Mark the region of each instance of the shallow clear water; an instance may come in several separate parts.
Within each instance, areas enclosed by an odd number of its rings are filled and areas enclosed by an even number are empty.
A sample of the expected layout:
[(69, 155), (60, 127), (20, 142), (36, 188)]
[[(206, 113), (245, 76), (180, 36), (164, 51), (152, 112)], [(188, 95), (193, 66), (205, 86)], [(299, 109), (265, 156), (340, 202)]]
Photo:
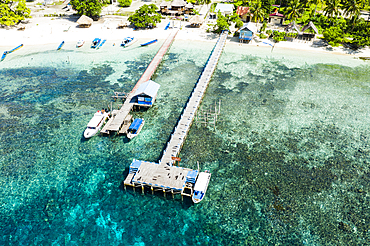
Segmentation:
[(147, 111), (135, 112), (135, 116), (145, 117), (146, 123), (140, 135), (128, 143), (124, 137), (110, 137), (96, 136), (86, 142), (82, 138), (82, 134), (94, 111), (109, 106), (114, 91), (129, 91), (140, 77), (160, 46), (162, 42), (143, 48), (132, 47), (123, 49), (108, 43), (99, 50), (90, 50), (87, 46), (77, 50), (72, 43), (65, 45), (61, 51), (55, 51), (56, 45), (25, 47), (8, 56), (0, 65), (0, 150), (0, 206), (0, 245), (274, 245), (365, 245), (370, 241), (369, 154), (370, 97), (369, 64), (346, 56), (287, 50), (277, 48), (271, 53), (271, 48), (242, 46), (227, 43), (201, 107), (206, 110), (221, 99), (221, 112), (216, 128), (193, 125), (180, 156), (182, 166), (196, 169), (196, 161), (200, 162), (201, 168), (211, 170), (212, 176), (206, 198), (200, 204), (192, 205), (163, 197), (123, 191), (121, 187), (125, 171), (133, 158), (157, 162), (196, 81), (213, 47), (213, 43), (175, 41), (153, 78), (161, 86), (155, 106)]

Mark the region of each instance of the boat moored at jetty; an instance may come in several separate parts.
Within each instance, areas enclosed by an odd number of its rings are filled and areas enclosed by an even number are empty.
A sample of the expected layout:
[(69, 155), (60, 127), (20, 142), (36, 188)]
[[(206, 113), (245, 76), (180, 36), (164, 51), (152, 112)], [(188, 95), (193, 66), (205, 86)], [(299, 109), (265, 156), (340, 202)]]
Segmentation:
[(211, 173), (207, 172), (200, 172), (195, 183), (194, 188), (194, 192), (192, 198), (193, 202), (196, 203), (197, 203), (201, 202), (204, 197), (206, 193), (211, 175)]
[(78, 46), (78, 48), (83, 46), (85, 42), (84, 40), (78, 40), (76, 46), (77, 48)]
[(155, 39), (146, 43), (140, 44), (142, 46), (146, 46), (154, 43), (158, 41), (159, 40)]
[(138, 118), (134, 120), (129, 127), (127, 132), (127, 136), (130, 140), (131, 139), (138, 135), (142, 128), (146, 120)]
[(105, 122), (109, 115), (105, 110), (100, 110), (102, 111), (97, 111), (87, 125), (87, 127), (84, 132), (84, 136), (86, 139), (90, 138), (96, 134), (100, 129)]
[(138, 40), (134, 37), (127, 37), (125, 38), (124, 38), (121, 44), (121, 46), (125, 47), (129, 47), (130, 46)]
[(91, 48), (98, 48), (96, 47), (100, 44), (101, 40), (100, 38), (96, 38), (92, 41)]

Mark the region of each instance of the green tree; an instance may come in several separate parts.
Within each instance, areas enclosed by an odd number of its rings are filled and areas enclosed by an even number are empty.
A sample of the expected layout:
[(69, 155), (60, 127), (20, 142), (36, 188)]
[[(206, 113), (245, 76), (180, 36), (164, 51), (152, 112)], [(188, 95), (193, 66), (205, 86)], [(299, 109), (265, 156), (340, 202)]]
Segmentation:
[(137, 28), (151, 28), (156, 26), (156, 23), (160, 23), (161, 21), (161, 14), (157, 13), (158, 6), (151, 4), (149, 5), (145, 5), (141, 6), (138, 10), (136, 10), (134, 14), (129, 17), (128, 19), (132, 25), (133, 25)]
[(268, 15), (273, 11), (273, 6), (271, 5), (273, 5), (275, 1), (273, 0), (261, 0), (261, 4), (263, 9), (264, 9), (265, 14)]
[(363, 5), (364, 4), (362, 0), (346, 0), (343, 6), (344, 14), (351, 17), (358, 16), (360, 15), (360, 11)]
[(216, 33), (220, 33), (225, 30), (229, 30), (230, 25), (227, 17), (222, 15), (219, 10), (219, 12), (217, 14), (217, 21), (215, 26), (214, 27), (214, 32)]
[(252, 17), (251, 20), (257, 23), (258, 24), (260, 20), (262, 20), (266, 13), (262, 6), (262, 2), (259, 0), (258, 0), (254, 3), (253, 3), (250, 9), (250, 13)]
[(345, 37), (344, 32), (342, 29), (337, 26), (332, 26), (324, 31), (323, 34), (325, 40), (327, 40), (330, 45), (334, 47), (337, 46), (343, 42)]
[(312, 0), (311, 3), (315, 5), (314, 16), (316, 16), (317, 9), (317, 5), (322, 4), (322, 0)]
[(0, 25), (3, 25), (8, 26), (17, 24), (22, 20), (26, 18), (31, 18), (30, 15), (30, 9), (26, 7), (26, 5), (25, 0), (14, 1), (12, 0), (0, 0)]
[(304, 10), (304, 8), (303, 4), (301, 4), (299, 0), (292, 0), (290, 3), (289, 7), (287, 9), (287, 19), (294, 21), (298, 18), (301, 17)]
[(326, 0), (325, 4), (326, 4), (325, 8), (324, 9), (325, 15), (329, 17), (338, 17), (336, 16), (340, 15), (340, 0)]
[(129, 7), (131, 5), (132, 1), (133, 0), (118, 0), (120, 6), (123, 7)]
[(85, 15), (91, 17), (95, 17), (99, 16), (101, 12), (103, 7), (106, 6), (107, 2), (104, 0), (71, 0), (70, 2), (74, 9), (77, 11), (78, 15)]

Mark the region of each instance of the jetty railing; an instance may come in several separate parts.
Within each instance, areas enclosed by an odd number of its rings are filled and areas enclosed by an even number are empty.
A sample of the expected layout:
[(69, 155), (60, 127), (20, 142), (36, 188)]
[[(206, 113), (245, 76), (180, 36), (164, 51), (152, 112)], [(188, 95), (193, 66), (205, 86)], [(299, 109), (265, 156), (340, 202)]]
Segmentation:
[(186, 138), (194, 119), (196, 112), (199, 107), (214, 71), (216, 67), (226, 41), (228, 33), (228, 31), (224, 31), (220, 36), (210, 56), (207, 61), (205, 66), (192, 92), (179, 120), (178, 121), (169, 141), (166, 146), (161, 159), (159, 162), (160, 165), (165, 165), (172, 166), (174, 162), (173, 157), (177, 157), (181, 150)]
[(159, 50), (143, 74), (134, 87), (131, 92), (126, 95), (126, 99), (122, 106), (114, 118), (107, 122), (101, 131), (101, 133), (109, 134), (111, 132), (118, 132), (122, 126), (125, 119), (132, 109), (134, 104), (131, 101), (136, 91), (140, 86), (142, 84), (148, 81), (154, 73), (168, 49), (171, 45), (179, 30), (178, 29), (172, 31)]

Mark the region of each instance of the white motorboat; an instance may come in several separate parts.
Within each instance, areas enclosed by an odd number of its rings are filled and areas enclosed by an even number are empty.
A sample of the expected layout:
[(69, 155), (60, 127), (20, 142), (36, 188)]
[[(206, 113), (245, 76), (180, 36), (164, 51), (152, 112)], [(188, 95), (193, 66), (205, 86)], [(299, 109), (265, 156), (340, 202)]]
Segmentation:
[(76, 46), (78, 47), (82, 47), (84, 45), (85, 41), (83, 40), (78, 40)]
[(194, 186), (194, 190), (193, 194), (192, 199), (194, 203), (199, 203), (204, 197), (206, 193), (210, 179), (211, 175), (211, 173), (207, 172), (200, 172), (198, 176)]
[(121, 46), (125, 47), (129, 47), (130, 46), (138, 40), (134, 37), (127, 37), (122, 41)]
[(142, 128), (146, 120), (138, 118), (133, 121), (129, 127), (127, 132), (127, 136), (130, 140), (131, 139), (138, 135)]
[(105, 122), (109, 115), (105, 110), (101, 110), (96, 112), (93, 117), (88, 124), (87, 127), (84, 132), (84, 137), (87, 138), (85, 139), (90, 138), (96, 134), (100, 129)]

